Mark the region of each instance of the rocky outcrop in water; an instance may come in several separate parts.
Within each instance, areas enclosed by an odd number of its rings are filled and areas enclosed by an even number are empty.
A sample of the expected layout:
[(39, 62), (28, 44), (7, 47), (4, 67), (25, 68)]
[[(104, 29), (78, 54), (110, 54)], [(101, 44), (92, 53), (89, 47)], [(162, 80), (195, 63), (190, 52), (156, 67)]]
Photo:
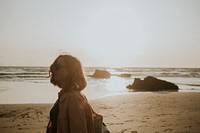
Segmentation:
[(94, 74), (90, 77), (99, 78), (110, 78), (111, 74), (107, 71), (105, 70), (95, 70)]
[(116, 75), (116, 76), (124, 78), (130, 78), (131, 76), (132, 75), (127, 73), (123, 73), (119, 75)]
[(127, 88), (135, 91), (177, 91), (179, 90), (178, 86), (173, 83), (158, 79), (154, 77), (150, 76), (147, 77), (143, 79), (145, 80), (138, 79), (140, 78), (135, 78), (135, 79), (132, 85), (128, 85)]

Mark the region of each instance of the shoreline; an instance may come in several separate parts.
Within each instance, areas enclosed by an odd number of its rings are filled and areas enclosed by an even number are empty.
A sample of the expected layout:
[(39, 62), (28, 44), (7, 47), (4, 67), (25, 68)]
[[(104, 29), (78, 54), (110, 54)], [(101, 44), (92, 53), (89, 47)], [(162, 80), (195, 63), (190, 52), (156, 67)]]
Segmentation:
[[(200, 91), (180, 91), (176, 92), (164, 91), (150, 92), (146, 91), (148, 92), (136, 92), (129, 91), (125, 92), (121, 92), (123, 93), (117, 92), (119, 93), (113, 93), (106, 95), (104, 95), (94, 99), (89, 99), (89, 101), (95, 101), (109, 97), (119, 96), (123, 95), (127, 95), (132, 94), (130, 95), (142, 94), (153, 93), (157, 94), (161, 94), (176, 93), (200, 93)], [(57, 99), (55, 99), (55, 102), (49, 103), (0, 103), (0, 107), (2, 105), (36, 105), (40, 104), (47, 105), (51, 105), (55, 103)], [(87, 95), (86, 96), (87, 98)]]
[[(161, 94), (176, 93), (199, 93), (200, 95), (200, 91), (180, 91), (176, 92), (164, 91), (150, 92), (146, 91), (148, 92), (136, 92), (129, 91), (125, 92), (121, 92), (123, 93), (117, 92), (119, 93), (114, 93), (106, 95), (104, 95), (94, 99), (89, 99), (89, 101), (96, 101), (106, 98), (118, 96), (129, 95), (135, 95), (142, 94), (140, 95), (150, 93)], [(55, 99), (55, 102), (49, 103), (0, 103), (0, 107), (2, 105), (53, 105), (56, 101), (58, 99)], [(87, 95), (86, 96), (87, 98)]]
[[(164, 132), (169, 133), (181, 133), (185, 132), (189, 133), (199, 133), (200, 129), (200, 93), (196, 92), (168, 92), (164, 93), (156, 92), (139, 92), (137, 93), (131, 93), (119, 95), (109, 96), (89, 101), (95, 112), (103, 115), (105, 124), (108, 126), (109, 130), (113, 133), (130, 133), (136, 131), (139, 133), (156, 133), (154, 132), (160, 133)], [(45, 132), (45, 131), (49, 116), (49, 112), (54, 103), (50, 104), (0, 104), (0, 131), (3, 133), (11, 132), (12, 133), (27, 133), (25, 132), (34, 133), (41, 133)]]

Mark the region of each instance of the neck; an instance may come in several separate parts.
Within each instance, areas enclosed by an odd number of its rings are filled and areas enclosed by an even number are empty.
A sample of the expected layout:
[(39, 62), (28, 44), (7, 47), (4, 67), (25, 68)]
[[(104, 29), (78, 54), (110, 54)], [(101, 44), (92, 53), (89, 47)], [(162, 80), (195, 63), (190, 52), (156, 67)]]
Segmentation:
[(60, 81), (58, 87), (59, 85), (59, 88), (63, 89), (61, 90), (65, 90), (69, 89), (69, 88), (66, 83), (66, 81)]
[(59, 87), (60, 87), (62, 92), (67, 91), (71, 91), (76, 90), (76, 86), (69, 86), (65, 83), (67, 82), (61, 82), (60, 84), (59, 82)]

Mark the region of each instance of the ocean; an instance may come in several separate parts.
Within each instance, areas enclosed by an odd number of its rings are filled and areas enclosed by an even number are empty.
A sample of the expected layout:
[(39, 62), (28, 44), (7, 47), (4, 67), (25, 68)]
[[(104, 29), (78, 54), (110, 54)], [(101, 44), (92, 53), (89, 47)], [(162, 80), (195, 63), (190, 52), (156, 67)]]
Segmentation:
[[(143, 79), (147, 76), (153, 76), (160, 79), (175, 83), (180, 88), (179, 92), (200, 92), (200, 68), (136, 68), (132, 67), (116, 68), (94, 67), (84, 67), (84, 72), (87, 82), (87, 87), (83, 91), (89, 100), (97, 99), (103, 97), (111, 95), (117, 95), (127, 93), (138, 93), (136, 92), (130, 92), (126, 87), (127, 85), (132, 84), (135, 78), (139, 78)], [(49, 80), (48, 75), (48, 67), (18, 67), (0, 66), (0, 104), (14, 104), (37, 103), (53, 103), (56, 101), (58, 93), (60, 90), (59, 88), (52, 85)], [(105, 70), (109, 71), (112, 75), (110, 79), (99, 79), (93, 78), (87, 75), (92, 75), (96, 69)], [(115, 76), (124, 73), (131, 74), (131, 77), (121, 77)]]

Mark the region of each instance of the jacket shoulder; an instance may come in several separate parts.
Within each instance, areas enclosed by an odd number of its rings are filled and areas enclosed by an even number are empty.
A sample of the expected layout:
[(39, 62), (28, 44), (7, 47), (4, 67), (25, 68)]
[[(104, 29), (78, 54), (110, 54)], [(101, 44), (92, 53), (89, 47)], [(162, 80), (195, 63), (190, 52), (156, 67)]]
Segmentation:
[(60, 98), (60, 103), (64, 101), (68, 101), (69, 100), (74, 101), (78, 101), (82, 100), (82, 97), (80, 96), (81, 95), (76, 92), (66, 92), (65, 94), (64, 92)]
[(61, 96), (59, 102), (60, 100), (60, 103), (64, 101), (69, 99), (69, 98), (73, 96), (71, 95), (75, 95), (71, 92), (65, 92), (67, 93), (63, 93)]

